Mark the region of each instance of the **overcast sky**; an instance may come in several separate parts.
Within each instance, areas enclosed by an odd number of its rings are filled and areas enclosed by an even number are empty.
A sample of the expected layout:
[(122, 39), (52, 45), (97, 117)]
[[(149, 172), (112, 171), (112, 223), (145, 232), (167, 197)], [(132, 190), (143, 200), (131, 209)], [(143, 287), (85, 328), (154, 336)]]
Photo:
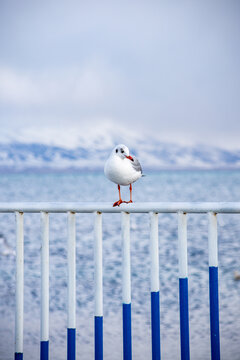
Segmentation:
[(161, 140), (186, 144), (195, 143), (211, 144), (231, 148), (240, 148), (240, 0), (164, 1), (66, 1), (0, 0), (0, 111), (1, 141), (8, 134), (23, 134), (36, 133), (43, 138), (54, 137), (59, 131), (68, 135), (82, 130), (101, 131), (101, 128), (108, 129), (117, 124), (119, 131), (128, 129), (133, 134), (152, 133)]

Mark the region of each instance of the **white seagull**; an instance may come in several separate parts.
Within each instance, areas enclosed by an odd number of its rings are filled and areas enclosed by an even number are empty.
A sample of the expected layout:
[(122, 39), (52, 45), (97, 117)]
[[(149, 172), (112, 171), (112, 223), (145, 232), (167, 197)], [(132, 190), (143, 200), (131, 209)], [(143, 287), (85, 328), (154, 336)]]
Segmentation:
[[(132, 203), (132, 183), (133, 183), (143, 176), (141, 166), (139, 162), (135, 156), (129, 156), (129, 150), (126, 145), (120, 144), (115, 147), (112, 151), (110, 156), (106, 162), (104, 169), (105, 176), (111, 181), (118, 185), (119, 196), (119, 200), (114, 203), (113, 206), (118, 206), (122, 203)], [(130, 185), (129, 190), (130, 188), (130, 201), (126, 202), (121, 199), (120, 185), (125, 186)]]

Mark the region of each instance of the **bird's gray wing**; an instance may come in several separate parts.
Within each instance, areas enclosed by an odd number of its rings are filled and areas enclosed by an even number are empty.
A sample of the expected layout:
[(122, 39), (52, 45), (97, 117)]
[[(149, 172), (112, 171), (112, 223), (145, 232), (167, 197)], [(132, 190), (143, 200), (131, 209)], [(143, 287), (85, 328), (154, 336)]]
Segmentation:
[(137, 172), (141, 172), (142, 174), (142, 169), (140, 163), (136, 157), (134, 156), (132, 156), (133, 160), (132, 162), (131, 160), (131, 163), (133, 167)]

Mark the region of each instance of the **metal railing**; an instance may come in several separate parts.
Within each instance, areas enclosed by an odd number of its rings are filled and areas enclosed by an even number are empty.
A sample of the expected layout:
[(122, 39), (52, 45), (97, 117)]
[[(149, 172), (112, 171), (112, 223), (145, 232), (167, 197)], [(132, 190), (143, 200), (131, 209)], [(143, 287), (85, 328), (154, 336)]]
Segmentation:
[(160, 331), (159, 265), (158, 238), (158, 213), (178, 213), (179, 274), (180, 341), (181, 351), (181, 359), (190, 359), (189, 336), (188, 289), (187, 235), (187, 213), (208, 213), (209, 219), (208, 237), (209, 241), (209, 285), (211, 356), (213, 360), (220, 360), (220, 354), (218, 282), (218, 255), (217, 232), (217, 213), (240, 213), (240, 202), (230, 203), (205, 203), (201, 202), (191, 203), (143, 203), (123, 204), (119, 207), (114, 208), (108, 203), (43, 203), (0, 203), (0, 213), (16, 212), (16, 231), (17, 235), (16, 252), (16, 302), (15, 325), (15, 359), (23, 359), (23, 313), (24, 263), (24, 225), (23, 221), (24, 213), (41, 213), (42, 225), (41, 270), (41, 332), (40, 359), (45, 360), (49, 359), (49, 213), (68, 213), (68, 318), (67, 341), (67, 360), (76, 360), (76, 269), (75, 250), (76, 244), (75, 213), (95, 213), (94, 250), (95, 298), (95, 360), (103, 360), (103, 294), (102, 271), (102, 213), (122, 213), (122, 289), (123, 349), (124, 360), (132, 359), (131, 322), (131, 271), (130, 248), (130, 213), (150, 213), (150, 219), (151, 296), (152, 360), (161, 359)]

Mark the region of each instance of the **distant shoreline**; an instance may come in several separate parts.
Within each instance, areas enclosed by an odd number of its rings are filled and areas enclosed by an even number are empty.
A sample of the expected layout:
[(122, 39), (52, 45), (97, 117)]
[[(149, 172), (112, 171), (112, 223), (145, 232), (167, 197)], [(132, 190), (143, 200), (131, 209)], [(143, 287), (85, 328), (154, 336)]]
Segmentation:
[[(0, 167), (0, 174), (58, 174), (64, 174), (68, 173), (70, 174), (99, 173), (103, 173), (103, 167), (87, 168), (77, 168), (73, 167), (65, 168), (43, 167), (40, 168), (36, 167), (30, 167), (19, 169), (3, 167)], [(190, 171), (197, 172), (203, 172), (220, 171), (218, 172), (225, 171), (240, 171), (240, 167), (218, 167), (214, 168), (200, 167), (166, 167), (156, 168), (144, 167), (144, 173), (148, 173), (171, 172), (192, 172)]]

